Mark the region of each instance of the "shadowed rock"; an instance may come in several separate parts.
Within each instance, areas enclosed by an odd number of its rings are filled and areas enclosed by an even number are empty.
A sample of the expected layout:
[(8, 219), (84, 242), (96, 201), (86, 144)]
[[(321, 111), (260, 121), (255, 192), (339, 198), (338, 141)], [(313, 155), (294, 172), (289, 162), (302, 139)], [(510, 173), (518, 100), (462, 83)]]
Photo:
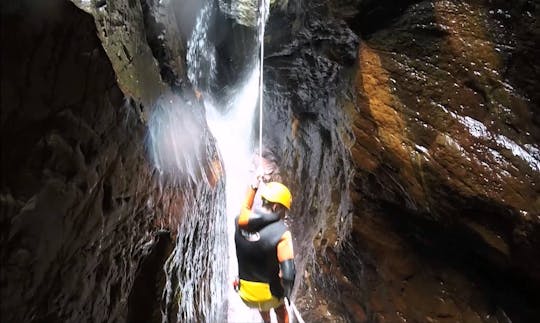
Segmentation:
[[(530, 1), (520, 2), (521, 14), (502, 3), (475, 1), (463, 3), (412, 1), (337, 1), (325, 4), (311, 1), (289, 6), (286, 13), (271, 16), (268, 32), (267, 104), (274, 109), (268, 131), (274, 133), (276, 146), (283, 149), (284, 162), (293, 173), (289, 181), (299, 183), (295, 208), (300, 232), (314, 241), (314, 257), (306, 266), (305, 288), (310, 292), (297, 301), (309, 312), (314, 311), (328, 321), (490, 321), (494, 315), (497, 321), (529, 321), (538, 318), (535, 287), (540, 283), (537, 247), (540, 241), (539, 203), (540, 161), (536, 98), (538, 61), (531, 46), (537, 40), (538, 30), (533, 19), (535, 8)], [(351, 218), (338, 210), (343, 206), (344, 194), (351, 197), (352, 221), (351, 231), (341, 229)], [(361, 37), (359, 47), (342, 36), (352, 32)], [(515, 59), (528, 56), (530, 63), (516, 66)], [(351, 153), (336, 159), (342, 148)], [(353, 48), (358, 53), (346, 55), (346, 48)], [(287, 22), (287, 30), (277, 29)], [(301, 251), (310, 254), (310, 246)]]

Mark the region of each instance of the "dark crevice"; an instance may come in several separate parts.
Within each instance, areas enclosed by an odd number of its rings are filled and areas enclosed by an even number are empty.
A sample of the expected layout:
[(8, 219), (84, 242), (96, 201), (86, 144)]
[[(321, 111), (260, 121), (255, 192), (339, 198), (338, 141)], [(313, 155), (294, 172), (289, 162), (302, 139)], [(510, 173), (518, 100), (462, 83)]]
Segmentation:
[(102, 208), (105, 214), (113, 209), (113, 203), (112, 191), (112, 187), (110, 183), (104, 183), (103, 186)]
[(97, 0), (95, 3), (95, 7), (97, 8), (101, 8), (107, 5), (107, 0)]
[(469, 79), (464, 82), (464, 86), (465, 86), (469, 88), (474, 92), (480, 94), (484, 102), (488, 102), (487, 94), (486, 93), (484, 88), (480, 85), (473, 79)]
[(357, 8), (358, 14), (350, 18), (345, 18), (350, 28), (357, 34), (362, 36), (362, 38), (369, 38), (370, 35), (378, 31), (386, 28), (400, 18), (402, 14), (410, 5), (421, 2), (421, 0), (407, 0), (403, 1), (395, 0), (369, 0), (365, 1), (359, 1)]
[(156, 234), (155, 239), (147, 255), (142, 258), (135, 279), (134, 284), (128, 299), (128, 310), (127, 323), (134, 323), (157, 322), (161, 321), (160, 305), (161, 295), (163, 289), (165, 285), (165, 273), (163, 269), (166, 260), (174, 248), (169, 232), (165, 231), (161, 231)]
[(235, 88), (235, 85), (246, 78), (252, 70), (251, 64), (255, 62), (259, 49), (257, 45), (257, 33), (255, 28), (245, 26), (237, 23), (234, 19), (229, 17), (217, 9), (214, 15), (215, 22), (210, 26), (208, 34), (209, 40), (216, 46), (216, 84), (212, 84), (211, 91), (219, 97), (227, 97), (228, 93)]

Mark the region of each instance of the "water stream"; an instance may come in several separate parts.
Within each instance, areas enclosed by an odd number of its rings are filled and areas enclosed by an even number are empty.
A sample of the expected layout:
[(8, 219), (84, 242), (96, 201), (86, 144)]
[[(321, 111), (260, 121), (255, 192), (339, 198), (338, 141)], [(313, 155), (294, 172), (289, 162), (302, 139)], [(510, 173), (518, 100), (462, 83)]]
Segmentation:
[(250, 179), (250, 172), (253, 168), (252, 161), (252, 127), (257, 103), (258, 71), (255, 67), (251, 75), (228, 104), (231, 104), (224, 115), (210, 102), (206, 103), (208, 124), (216, 139), (221, 152), (226, 174), (226, 198), (227, 230), (229, 239), (228, 243), (229, 247), (227, 253), (229, 262), (228, 271), (227, 295), (229, 304), (228, 317), (228, 322), (257, 322), (260, 318), (257, 313), (250, 310), (244, 305), (232, 287), (232, 283), (238, 271), (234, 243), (234, 218), (238, 215), (247, 185)]
[(204, 114), (200, 107), (179, 97), (163, 98), (155, 107), (149, 121), (149, 136), (151, 156), (161, 181), (165, 183), (173, 183), (184, 200), (170, 210), (172, 217), (181, 219), (172, 222), (180, 223), (177, 229), (177, 239), (174, 250), (164, 266), (166, 284), (162, 296), (162, 322), (220, 322), (225, 319), (226, 307), (225, 293), (227, 269), (227, 258), (224, 253), (227, 249), (227, 239), (225, 209), (225, 195), (223, 181), (215, 180), (219, 175), (216, 170), (208, 165), (212, 165), (212, 161), (219, 160), (214, 141), (208, 130), (199, 126), (204, 120)]
[[(234, 242), (234, 219), (238, 214), (248, 184), (253, 176), (254, 164), (254, 144), (256, 135), (253, 130), (257, 108), (262, 108), (262, 96), (258, 95), (263, 91), (264, 85), (261, 81), (262, 66), (262, 49), (259, 57), (246, 58), (250, 71), (248, 78), (242, 82), (225, 101), (225, 107), (217, 108), (213, 103), (211, 94), (205, 102), (208, 125), (217, 141), (218, 146), (221, 153), (226, 175), (226, 207), (229, 244), (228, 257), (229, 261), (228, 272), (228, 322), (261, 322), (261, 318), (257, 311), (250, 309), (244, 305), (232, 287), (232, 283), (238, 272)], [(259, 43), (263, 42), (264, 24), (260, 19), (265, 16), (259, 16)], [(259, 136), (259, 149), (262, 145), (262, 136)], [(265, 1), (261, 1), (261, 6), (269, 5)], [(259, 132), (263, 126), (260, 122)]]
[[(228, 97), (214, 98), (212, 90), (216, 77), (216, 49), (209, 39), (208, 35), (215, 3), (209, 0), (201, 9), (188, 45), (187, 57), (188, 77), (196, 89), (202, 93), (205, 111), (190, 102), (179, 99), (167, 99), (156, 109), (150, 121), (150, 137), (154, 164), (164, 178), (178, 182), (187, 197), (180, 213), (184, 215), (179, 228), (176, 247), (165, 265), (166, 285), (163, 295), (162, 321), (195, 322), (261, 322), (258, 312), (246, 307), (232, 288), (232, 281), (238, 272), (234, 244), (234, 218), (238, 214), (253, 167), (254, 144), (256, 135), (253, 131), (259, 94), (262, 89), (260, 82), (260, 57), (246, 57), (247, 77), (228, 92)], [(210, 179), (214, 174), (207, 174), (205, 165), (212, 164), (216, 157), (222, 161), (226, 180), (215, 185)], [(211, 134), (196, 126), (207, 122)], [(270, 2), (260, 1), (264, 5), (268, 6)]]

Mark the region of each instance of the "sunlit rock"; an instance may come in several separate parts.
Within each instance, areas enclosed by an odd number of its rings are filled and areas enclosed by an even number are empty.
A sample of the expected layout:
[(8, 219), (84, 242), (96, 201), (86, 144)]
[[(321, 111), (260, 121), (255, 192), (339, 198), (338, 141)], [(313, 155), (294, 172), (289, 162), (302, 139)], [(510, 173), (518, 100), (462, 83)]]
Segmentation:
[[(269, 18), (268, 83), (280, 79), (280, 87), (272, 88), (269, 100), (275, 109), (276, 119), (289, 118), (281, 132), (288, 133), (287, 142), (285, 161), (295, 172), (294, 181), (300, 183), (301, 200), (297, 206), (303, 234), (314, 228), (315, 260), (307, 266), (308, 275), (303, 281), (310, 296), (301, 296), (297, 301), (309, 311), (315, 311), (329, 321), (339, 321), (337, 316), (356, 317), (351, 305), (343, 306), (345, 295), (354, 295), (370, 320), (385, 322), (408, 321), (434, 321), (487, 320), (493, 314), (500, 320), (528, 321), (538, 317), (533, 296), (540, 282), (537, 246), (540, 241), (539, 202), (540, 163), (539, 145), (537, 56), (532, 46), (539, 32), (534, 20), (535, 5), (530, 1), (522, 1), (514, 8), (502, 2), (403, 1), (398, 3), (361, 1), (321, 3), (302, 3), (302, 11), (289, 5), (287, 31), (283, 31), (284, 18), (277, 14)], [(313, 188), (325, 188), (326, 154), (347, 148), (353, 169), (344, 179), (334, 175), (326, 194), (320, 195)], [(353, 217), (351, 235), (336, 229), (347, 217), (328, 204), (336, 201), (332, 188), (351, 197)], [(352, 29), (360, 38), (360, 45), (354, 47), (356, 63), (349, 62), (337, 35)], [(337, 62), (335, 72), (343, 81), (352, 74), (350, 85), (343, 84), (334, 90), (328, 81), (328, 62)], [(335, 170), (344, 168), (332, 153)], [(326, 145), (318, 146), (319, 138), (327, 138)], [(335, 118), (328, 128), (329, 113)], [(337, 139), (333, 132), (343, 127)], [(352, 191), (342, 190), (350, 183)]]
[[(128, 296), (133, 292), (139, 263), (145, 252), (163, 252), (171, 242), (167, 235), (161, 236), (159, 247), (156, 243), (159, 225), (166, 230), (170, 222), (166, 206), (158, 202), (164, 196), (168, 197), (167, 204), (181, 201), (181, 192), (158, 181), (144, 147), (145, 128), (138, 104), (126, 97), (118, 85), (114, 69), (97, 36), (93, 18), (66, 1), (49, 2), (50, 10), (36, 9), (31, 2), (23, 1), (9, 7), (2, 6), (2, 40), (6, 42), (2, 55), (2, 199), (2, 320), (13, 322), (51, 321), (126, 321)], [(159, 294), (153, 286), (145, 290), (148, 295)], [(146, 277), (159, 278), (159, 272), (155, 272)], [(158, 265), (166, 260), (158, 258)]]
[(220, 10), (234, 18), (237, 23), (249, 27), (256, 27), (260, 23), (261, 9), (264, 5), (265, 11), (265, 15), (269, 16), (270, 6), (274, 6), (279, 5), (283, 7), (287, 6), (288, 0), (218, 0)]
[[(264, 39), (264, 143), (281, 180), (291, 188), (294, 198), (291, 214), (298, 272), (293, 300), (307, 322), (538, 322), (540, 271), (540, 159), (538, 5), (533, 1), (340, 1), (279, 1), (269, 6)], [(2, 2), (2, 107), (1, 122), (2, 176), (1, 193), (2, 319), (12, 322), (163, 321), (223, 321), (226, 244), (223, 215), (225, 171), (204, 120), (210, 97), (226, 98), (254, 67), (243, 63), (258, 55), (258, 1), (24, 1)], [(214, 102), (217, 114), (227, 110), (227, 105)]]
[[(82, 10), (69, 1), (49, 1), (45, 3), (30, 0), (2, 3), (2, 41), (7, 42), (2, 51), (1, 176), (1, 223), (2, 289), (1, 318), (7, 322), (138, 322), (161, 321), (163, 315), (216, 318), (223, 314), (224, 266), (219, 260), (225, 259), (213, 243), (225, 248), (224, 220), (219, 217), (223, 204), (223, 178), (214, 144), (208, 135), (199, 134), (199, 147), (188, 152), (199, 163), (190, 176), (169, 178), (148, 151), (148, 126), (153, 110), (160, 102), (162, 109), (176, 109), (182, 106), (164, 106), (161, 100), (187, 83), (182, 47), (178, 48), (172, 16), (159, 16), (153, 2), (125, 1), (74, 1)], [(176, 294), (186, 282), (185, 278), (176, 276), (176, 272), (187, 272), (189, 267), (191, 276), (217, 277), (201, 282), (192, 292), (194, 299), (203, 294), (208, 296), (204, 305), (177, 307), (177, 299), (167, 302), (163, 299), (166, 285)], [(204, 268), (189, 266), (191, 260), (171, 256), (180, 252), (177, 235), (185, 235), (186, 231), (191, 233), (191, 239), (180, 240), (198, 245), (197, 255), (208, 260)], [(200, 200), (214, 198), (207, 211), (213, 214), (200, 223), (195, 218), (184, 222), (184, 215), (196, 212)], [(202, 117), (204, 110), (189, 87), (183, 87), (182, 100), (189, 101)], [(191, 127), (206, 130), (204, 119)], [(209, 231), (216, 238), (199, 242), (192, 239), (204, 239)], [(201, 228), (198, 235), (189, 223)], [(171, 269), (164, 271), (166, 262)]]

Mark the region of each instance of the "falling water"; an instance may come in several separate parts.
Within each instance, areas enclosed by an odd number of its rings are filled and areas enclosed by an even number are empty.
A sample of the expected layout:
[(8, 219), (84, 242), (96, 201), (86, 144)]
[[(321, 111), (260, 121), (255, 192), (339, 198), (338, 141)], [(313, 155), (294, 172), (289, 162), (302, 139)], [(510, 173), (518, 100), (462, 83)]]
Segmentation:
[(188, 51), (186, 57), (188, 68), (188, 78), (195, 88), (205, 91), (208, 90), (210, 85), (215, 81), (216, 67), (216, 50), (212, 43), (209, 42), (208, 37), (208, 31), (213, 9), (213, 1), (207, 1), (197, 18), (195, 26), (190, 39), (188, 42)]
[[(160, 99), (153, 109), (149, 121), (149, 149), (154, 165), (163, 181), (175, 184), (184, 201), (173, 216), (180, 217), (175, 248), (164, 266), (166, 281), (162, 298), (162, 322), (222, 322), (226, 319), (227, 253), (227, 219), (225, 213), (225, 201), (224, 182), (219, 171), (220, 157), (213, 138), (205, 126), (204, 110), (200, 104), (175, 96)], [(205, 90), (213, 80), (215, 68), (214, 47), (209, 44), (206, 37), (212, 5), (211, 2), (202, 8), (190, 40), (187, 60), (189, 65), (188, 76), (195, 86)]]
[[(250, 181), (256, 166), (253, 162), (255, 135), (252, 131), (257, 107), (262, 107), (262, 96), (258, 94), (263, 92), (262, 74), (262, 49), (259, 57), (248, 58), (247, 64), (252, 67), (250, 75), (236, 90), (226, 102), (226, 107), (216, 108), (212, 103), (211, 97), (206, 102), (208, 124), (218, 143), (227, 176), (227, 182), (226, 186), (229, 245), (228, 255), (229, 259), (229, 269), (228, 299), (229, 303), (228, 322), (256, 322), (261, 320), (257, 311), (247, 308), (233, 290), (230, 284), (238, 272), (234, 242), (234, 218), (238, 215), (247, 185)], [(264, 24), (268, 15), (258, 15), (259, 23), (259, 44), (263, 44)], [(233, 8), (249, 7), (253, 1), (232, 1)], [(260, 1), (261, 7), (258, 12), (268, 12), (269, 1)], [(242, 15), (243, 20), (246, 15)]]
[(150, 155), (162, 181), (172, 184), (183, 198), (183, 202), (171, 216), (182, 218), (178, 222), (176, 246), (164, 267), (166, 283), (163, 295), (162, 322), (170, 322), (223, 321), (226, 309), (225, 294), (227, 259), (223, 252), (227, 247), (226, 224), (223, 181), (219, 181), (219, 174), (213, 166), (219, 158), (212, 137), (204, 126), (204, 116), (201, 107), (176, 96), (160, 99), (156, 105), (149, 120), (149, 139)]
[[(177, 245), (172, 254), (165, 265), (167, 276), (167, 281), (164, 296), (164, 301), (167, 306), (163, 310), (162, 322), (223, 322), (225, 318), (225, 293), (227, 260), (223, 253), (223, 249), (227, 246), (225, 222), (222, 216), (223, 204), (223, 191), (216, 192), (212, 190), (210, 186), (203, 183), (194, 183), (189, 187), (184, 187), (194, 194), (188, 194), (183, 211), (184, 217), (179, 228)], [(176, 317), (173, 316), (176, 308)]]
[[(149, 146), (153, 162), (161, 177), (168, 182), (173, 181), (183, 193), (184, 199), (181, 211), (177, 216), (182, 216), (178, 230), (176, 247), (164, 266), (166, 274), (166, 285), (163, 293), (162, 322), (169, 322), (224, 322), (227, 308), (230, 322), (245, 321), (254, 322), (261, 319), (257, 312), (248, 309), (234, 292), (230, 283), (237, 272), (237, 265), (233, 239), (234, 219), (239, 210), (250, 175), (255, 137), (252, 131), (260, 88), (260, 66), (258, 57), (248, 57), (245, 65), (251, 67), (250, 76), (233, 91), (229, 98), (219, 100), (224, 106), (217, 107), (210, 91), (215, 80), (216, 67), (215, 48), (207, 36), (214, 5), (214, 1), (208, 1), (201, 10), (188, 45), (187, 57), (188, 77), (195, 88), (203, 92), (207, 121), (202, 108), (193, 102), (176, 97), (161, 100), (154, 109), (149, 121)], [(227, 181), (220, 180), (216, 183), (213, 178), (220, 177), (210, 165), (223, 161)], [(203, 127), (207, 122), (213, 136)], [(220, 149), (217, 153), (213, 137)], [(267, 7), (269, 2), (262, 1)]]

